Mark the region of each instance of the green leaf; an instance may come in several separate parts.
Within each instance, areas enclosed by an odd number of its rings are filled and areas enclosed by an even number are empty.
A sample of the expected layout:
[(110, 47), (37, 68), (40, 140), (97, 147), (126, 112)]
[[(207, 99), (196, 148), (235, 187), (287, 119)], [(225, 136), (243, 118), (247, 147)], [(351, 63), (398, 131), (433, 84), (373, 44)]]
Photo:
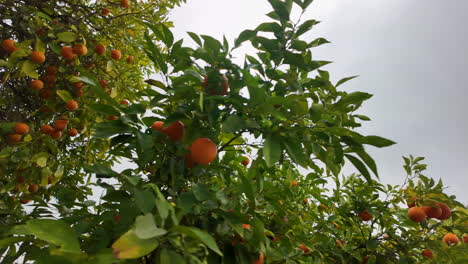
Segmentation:
[(185, 264), (187, 263), (183, 257), (181, 255), (174, 251), (164, 248), (159, 252), (159, 261), (156, 263), (161, 264)]
[(308, 44), (309, 49), (310, 48), (319, 46), (325, 44), (329, 43), (331, 42), (324, 38), (318, 38), (314, 40)]
[(160, 88), (166, 90), (167, 88), (163, 83), (157, 80), (152, 79), (148, 79), (146, 80), (145, 81), (145, 82), (153, 86), (159, 87)]
[(242, 130), (246, 128), (246, 121), (240, 117), (236, 115), (230, 115), (222, 124), (222, 131), (228, 133), (233, 133)]
[(366, 167), (359, 159), (351, 155), (347, 154), (344, 154), (359, 171), (365, 178), (369, 183), (371, 180), (371, 176)]
[(133, 132), (133, 129), (119, 120), (116, 120), (112, 121), (99, 123), (94, 127), (95, 131), (94, 135), (96, 138), (105, 139), (118, 134), (129, 133)]
[(254, 30), (243, 30), (245, 31), (241, 32), (237, 39), (235, 41), (235, 47), (239, 47), (242, 43), (248, 40), (250, 40), (256, 36), (257, 32)]
[(35, 44), (35, 50), (37, 51), (41, 51), (39, 52), (45, 53), (46, 49), (45, 45), (44, 44), (41, 40), (40, 38), (36, 37)]
[(9, 246), (17, 243), (20, 242), (29, 240), (31, 238), (25, 237), (6, 237), (8, 238), (0, 239), (0, 248), (3, 249), (9, 247)]
[(290, 14), (286, 4), (283, 2), (279, 0), (268, 0), (275, 12), (279, 17), (281, 19), (285, 21), (287, 21), (289, 20), (289, 16)]
[(153, 193), (149, 191), (145, 190), (143, 191), (136, 189), (134, 191), (135, 200), (138, 207), (141, 211), (142, 213), (146, 214), (150, 212), (155, 207), (156, 203), (156, 199)]
[(41, 157), (37, 159), (36, 162), (37, 165), (42, 168), (46, 166), (47, 164), (47, 157)]
[(202, 46), (203, 45), (201, 40), (197, 34), (192, 32), (187, 32), (188, 36), (189, 35), (201, 48)]
[(355, 76), (353, 76), (341, 79), (342, 80), (339, 80), (335, 86), (336, 87), (337, 87), (346, 82), (355, 78), (360, 77), (357, 75)]
[(24, 61), (21, 68), (21, 71), (28, 76), (34, 79), (38, 79), (39, 77), (37, 71), (36, 73), (36, 69), (38, 66), (39, 65), (35, 64), (29, 60), (25, 61)]
[(362, 92), (355, 92), (348, 94), (341, 98), (337, 103), (338, 104), (342, 104), (346, 105), (353, 104), (359, 104), (366, 100), (370, 99), (373, 95), (368, 93)]
[(114, 177), (118, 177), (118, 173), (109, 168), (109, 167), (102, 164), (93, 164), (95, 165), (85, 166), (82, 168), (88, 173), (93, 173), (97, 175), (97, 177), (103, 178)]
[(387, 147), (396, 144), (396, 142), (390, 140), (385, 138), (373, 135), (369, 136), (366, 136), (358, 139), (361, 144), (373, 145), (371, 146), (380, 147), (378, 148)]
[(278, 32), (282, 31), (282, 27), (277, 23), (273, 22), (269, 22), (267, 23), (263, 23), (256, 27), (255, 31), (270, 32)]
[(89, 108), (99, 113), (102, 113), (108, 115), (118, 116), (120, 115), (119, 111), (114, 108), (113, 106), (105, 104), (100, 104), (97, 103), (93, 104), (89, 104), (88, 107)]
[(266, 163), (268, 167), (272, 167), (280, 159), (281, 155), (281, 150), (282, 152), (280, 141), (276, 136), (272, 135), (267, 135), (265, 138), (263, 153)]
[(296, 32), (296, 36), (299, 36), (305, 33), (310, 30), (313, 26), (320, 23), (321, 22), (313, 19), (306, 21), (298, 27), (297, 31)]
[(136, 259), (146, 255), (150, 253), (154, 250), (159, 246), (158, 240), (156, 238), (150, 239), (142, 239), (138, 238), (134, 230), (129, 230), (116, 241), (112, 244), (113, 254), (117, 259)]
[(289, 155), (294, 162), (304, 167), (306, 167), (306, 158), (304, 154), (304, 151), (300, 143), (296, 141), (293, 139), (286, 139), (282, 141)]
[(188, 236), (198, 240), (205, 244), (205, 245), (216, 253), (221, 256), (223, 256), (223, 254), (218, 247), (218, 246), (212, 236), (204, 231), (194, 227), (182, 226), (178, 225), (180, 226), (176, 226), (172, 227), (170, 231), (173, 232), (187, 235)]
[(355, 150), (355, 152), (364, 162), (371, 170), (376, 176), (378, 179), (379, 177), (376, 163), (375, 162), (371, 156), (363, 149), (358, 149), (360, 150)]
[(69, 43), (75, 41), (77, 39), (78, 35), (72, 32), (60, 32), (62, 33), (58, 33), (57, 36), (58, 40), (60, 41)]
[(55, 245), (60, 246), (61, 251), (73, 253), (81, 253), (79, 242), (74, 230), (68, 225), (61, 220), (43, 219), (34, 219), (26, 222), (27, 227), (31, 233), (40, 239)]
[(147, 239), (155, 237), (161, 236), (167, 233), (166, 229), (162, 229), (157, 227), (155, 222), (154, 217), (151, 213), (148, 213), (143, 216), (137, 216), (135, 223), (135, 233), (138, 238), (143, 239)]
[(69, 93), (68, 91), (64, 90), (57, 90), (56, 93), (64, 102), (66, 102), (73, 99), (73, 98)]

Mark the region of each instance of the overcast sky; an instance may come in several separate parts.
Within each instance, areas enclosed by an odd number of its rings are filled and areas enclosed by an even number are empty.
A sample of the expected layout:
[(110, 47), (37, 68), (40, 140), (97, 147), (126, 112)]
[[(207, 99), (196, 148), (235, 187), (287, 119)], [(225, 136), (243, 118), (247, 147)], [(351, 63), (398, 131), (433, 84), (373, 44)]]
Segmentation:
[[(457, 196), (458, 200), (466, 204), (468, 200), (466, 189), (468, 185), (468, 128), (466, 107), (468, 75), (467, 31), (468, 19), (468, 0), (439, 1), (435, 0), (315, 0), (304, 19), (316, 19), (322, 21), (306, 38), (311, 40), (317, 37), (325, 37), (333, 43), (317, 48), (314, 52), (314, 58), (335, 61), (326, 67), (335, 80), (352, 75), (361, 75), (340, 88), (352, 91), (357, 90), (373, 93), (374, 97), (364, 105), (362, 112), (372, 118), (360, 131), (365, 134), (374, 134), (392, 139), (399, 144), (389, 148), (369, 150), (376, 160), (384, 183), (401, 184), (404, 178), (401, 155), (425, 156), (429, 166), (426, 175), (437, 179), (441, 178), (449, 187), (446, 192)], [(269, 18), (263, 15), (271, 10), (266, 0), (188, 0), (187, 4), (172, 11), (171, 18), (175, 24), (176, 38), (187, 38), (186, 31), (215, 36), (219, 39), (224, 35), (231, 41), (244, 29), (252, 29)]]

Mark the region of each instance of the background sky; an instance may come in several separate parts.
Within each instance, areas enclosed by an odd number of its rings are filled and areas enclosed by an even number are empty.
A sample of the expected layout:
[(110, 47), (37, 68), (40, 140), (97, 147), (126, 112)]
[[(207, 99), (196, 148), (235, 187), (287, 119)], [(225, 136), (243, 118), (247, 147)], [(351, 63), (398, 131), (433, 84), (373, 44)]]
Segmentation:
[[(387, 137), (399, 143), (391, 147), (382, 149), (370, 148), (369, 152), (373, 155), (378, 165), (380, 176), (384, 183), (401, 184), (405, 176), (402, 166), (402, 155), (425, 156), (428, 167), (426, 175), (436, 179), (441, 178), (448, 187), (446, 192), (457, 196), (460, 201), (466, 204), (468, 200), (466, 189), (468, 185), (468, 125), (465, 107), (468, 94), (468, 55), (466, 51), (468, 36), (466, 27), (468, 23), (468, 0), (441, 1), (437, 0), (315, 0), (303, 18), (323, 21), (304, 38), (309, 41), (319, 37), (324, 37), (333, 43), (313, 49), (314, 58), (335, 61), (326, 67), (335, 80), (354, 75), (361, 75), (339, 88), (351, 91), (359, 90), (371, 93), (375, 96), (365, 104), (361, 112), (371, 117), (372, 121), (365, 124), (359, 132)], [(190, 43), (186, 30), (209, 35), (222, 39), (223, 33), (231, 43), (244, 29), (253, 29), (270, 18), (263, 16), (271, 10), (267, 0), (188, 0), (187, 4), (171, 12), (171, 19), (175, 25), (176, 38), (185, 38)], [(249, 51), (244, 46), (242, 52)]]

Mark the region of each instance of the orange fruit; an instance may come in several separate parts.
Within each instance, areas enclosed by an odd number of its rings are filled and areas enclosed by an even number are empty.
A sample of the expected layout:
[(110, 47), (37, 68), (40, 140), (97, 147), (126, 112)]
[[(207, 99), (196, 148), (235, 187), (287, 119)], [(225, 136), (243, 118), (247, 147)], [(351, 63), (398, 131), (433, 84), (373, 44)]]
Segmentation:
[(105, 80), (100, 80), (99, 82), (101, 86), (101, 87), (106, 88), (107, 86), (107, 81)]
[(75, 82), (72, 84), (75, 89), (79, 89), (83, 87), (85, 85), (81, 82)]
[(362, 221), (368, 221), (372, 219), (372, 216), (370, 212), (366, 209), (365, 209), (359, 213), (359, 216)]
[(205, 76), (203, 82), (202, 86), (204, 91), (205, 91), (210, 95), (223, 95), (223, 96), (228, 94), (229, 84), (229, 82), (225, 74), (220, 74), (219, 78), (215, 80), (209, 80), (208, 75)]
[(151, 127), (153, 130), (160, 131), (163, 129), (164, 123), (163, 121), (157, 121), (153, 123)]
[(310, 251), (310, 250), (305, 244), (301, 244), (300, 243), (299, 248), (303, 250), (304, 254), (308, 254)]
[(40, 97), (46, 100), (47, 100), (48, 98), (49, 100), (52, 95), (52, 91), (47, 89), (42, 89), (39, 94)]
[(165, 134), (173, 141), (181, 141), (184, 136), (185, 132), (185, 128), (184, 124), (180, 121), (176, 121), (168, 126), (168, 127), (162, 129), (161, 132)]
[(23, 183), (27, 180), (22, 176), (19, 176), (17, 179), (18, 183)]
[(462, 238), (463, 242), (464, 243), (468, 243), (468, 235), (466, 234), (465, 235), (464, 234)]
[(36, 51), (32, 52), (30, 59), (32, 59), (30, 60), (37, 64), (43, 64), (41, 63), (45, 62), (45, 57), (44, 53), (43, 53), (39, 51)]
[(409, 208), (407, 213), (409, 218), (413, 221), (419, 223), (423, 222), (426, 218), (426, 214), (424, 210), (422, 208), (418, 207), (414, 206), (416, 207)]
[(455, 234), (451, 233), (446, 233), (448, 234), (444, 235), (443, 240), (442, 238), (443, 242), (444, 242), (448, 245), (455, 245), (459, 243), (459, 239)]
[(57, 120), (55, 121), (53, 126), (55, 130), (60, 131), (61, 131), (65, 130), (67, 126), (69, 121), (67, 120)]
[(29, 131), (29, 126), (27, 124), (23, 123), (17, 123), (14, 128), (13, 131), (17, 134), (23, 135), (28, 133)]
[(126, 62), (130, 64), (131, 63), (134, 61), (134, 56), (128, 56), (126, 60)]
[(22, 204), (27, 204), (27, 203), (31, 202), (31, 200), (25, 199), (21, 199), (20, 202)]
[(78, 135), (78, 131), (74, 128), (71, 128), (68, 130), (68, 134), (70, 137), (74, 137)]
[(15, 45), (14, 47), (15, 41), (11, 39), (7, 39), (2, 41), (1, 46), (3, 49), (9, 53), (11, 53), (15, 51), (16, 49)]
[(74, 100), (70, 100), (66, 102), (66, 109), (70, 111), (74, 111), (78, 109), (78, 103)]
[(252, 264), (263, 264), (264, 260), (264, 256), (263, 252), (260, 252), (259, 257), (258, 259), (253, 261)]
[(105, 54), (106, 50), (106, 47), (105, 46), (101, 44), (97, 44), (95, 48), (95, 52), (99, 55), (101, 55)]
[(38, 191), (39, 189), (39, 185), (37, 184), (31, 184), (28, 189), (30, 191), (28, 192), (34, 193)]
[(121, 0), (120, 2), (120, 6), (123, 8), (129, 8), (130, 4), (130, 1), (128, 0)]
[(244, 166), (248, 166), (249, 162), (250, 164), (250, 160), (247, 156), (243, 156), (244, 158), (241, 162), (242, 165)]
[(438, 206), (441, 208), (442, 212), (440, 216), (436, 219), (442, 220), (446, 220), (450, 218), (451, 214), (451, 210), (446, 204), (442, 203), (438, 203)]
[(250, 230), (251, 226), (252, 225), (246, 224), (242, 224), (243, 228), (247, 230)]
[(54, 131), (50, 133), (50, 136), (55, 139), (58, 139), (62, 136), (62, 132), (59, 130), (54, 130)]
[(48, 177), (48, 184), (52, 184), (54, 180), (55, 177), (52, 175)]
[(291, 183), (291, 186), (294, 187), (298, 185), (298, 182), (295, 180), (294, 179)]
[(49, 66), (48, 66), (47, 70), (47, 74), (50, 75), (56, 75), (58, 71), (56, 66), (52, 65), (51, 65)]
[(114, 120), (118, 119), (118, 117), (113, 115), (109, 115), (107, 119), (110, 120)]
[(103, 8), (101, 12), (102, 16), (108, 16), (110, 14), (110, 10), (107, 8)]
[(120, 51), (116, 49), (112, 49), (114, 50), (111, 50), (111, 57), (116, 60), (122, 59), (121, 58), (122, 56)]
[(364, 256), (361, 262), (361, 264), (367, 264), (370, 257), (368, 256)]
[(425, 249), (422, 251), (422, 255), (427, 258), (433, 258), (433, 252), (429, 249)]
[(73, 48), (73, 53), (74, 53), (79, 56), (83, 56), (87, 54), (88, 50), (87, 48), (84, 44), (80, 43), (76, 44), (75, 44)]
[(32, 89), (37, 90), (37, 91), (42, 89), (44, 87), (44, 83), (40, 80), (35, 80), (31, 81), (30, 85)]
[(347, 244), (343, 241), (337, 239), (336, 241), (335, 239), (336, 245), (337, 246), (335, 247), (340, 248), (346, 245)]
[(54, 129), (49, 125), (45, 124), (47, 125), (42, 125), (40, 129), (41, 133), (44, 134), (48, 134), (52, 133)]
[(196, 163), (193, 159), (191, 155), (188, 152), (185, 156), (185, 163), (186, 167), (190, 169), (191, 168), (193, 168), (196, 164)]
[(18, 134), (11, 134), (7, 136), (7, 140), (8, 144), (11, 144), (12, 145), (17, 143), (21, 141), (21, 139), (22, 135)]
[(130, 103), (126, 100), (122, 100), (121, 99), (120, 104), (128, 105)]
[(442, 209), (436, 204), (432, 206), (423, 206), (422, 208), (425, 212), (428, 218), (437, 218), (441, 216), (442, 214)]
[(67, 60), (71, 60), (77, 55), (74, 52), (72, 47), (69, 46), (65, 46), (61, 48), (61, 56), (65, 58)]
[(79, 97), (83, 95), (83, 91), (82, 88), (78, 88), (76, 89), (75, 90), (75, 96)]
[(191, 156), (194, 161), (199, 164), (205, 165), (209, 164), (215, 160), (217, 156), (217, 146), (208, 138), (198, 138), (193, 142), (191, 146), (190, 145)]

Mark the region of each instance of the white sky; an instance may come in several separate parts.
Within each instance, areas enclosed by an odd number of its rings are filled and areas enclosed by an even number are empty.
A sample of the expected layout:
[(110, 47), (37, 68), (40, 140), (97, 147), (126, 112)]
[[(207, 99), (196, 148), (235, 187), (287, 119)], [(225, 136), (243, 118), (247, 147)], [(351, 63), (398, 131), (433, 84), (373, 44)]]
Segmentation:
[[(468, 93), (465, 87), (468, 82), (468, 54), (465, 50), (468, 38), (466, 33), (468, 1), (462, 0), (443, 1), (428, 0), (316, 0), (310, 7), (304, 19), (316, 19), (322, 21), (311, 34), (304, 36), (309, 40), (319, 37), (325, 37), (333, 43), (315, 49), (314, 57), (335, 62), (327, 67), (334, 79), (355, 75), (362, 76), (340, 87), (344, 89), (366, 91), (375, 95), (365, 106), (362, 112), (373, 119), (359, 132), (387, 137), (397, 142), (397, 146), (381, 149), (369, 149), (377, 162), (383, 183), (401, 184), (404, 178), (401, 155), (426, 156), (429, 167), (426, 175), (437, 179), (441, 178), (448, 187), (447, 193), (456, 195), (461, 202), (467, 204), (468, 170), (468, 123), (464, 106)], [(186, 31), (210, 35), (220, 39), (225, 35), (231, 43), (243, 29), (252, 29), (269, 18), (263, 15), (271, 11), (267, 0), (189, 0), (186, 4), (172, 12), (171, 19), (175, 24), (176, 39), (185, 38), (190, 44)]]

